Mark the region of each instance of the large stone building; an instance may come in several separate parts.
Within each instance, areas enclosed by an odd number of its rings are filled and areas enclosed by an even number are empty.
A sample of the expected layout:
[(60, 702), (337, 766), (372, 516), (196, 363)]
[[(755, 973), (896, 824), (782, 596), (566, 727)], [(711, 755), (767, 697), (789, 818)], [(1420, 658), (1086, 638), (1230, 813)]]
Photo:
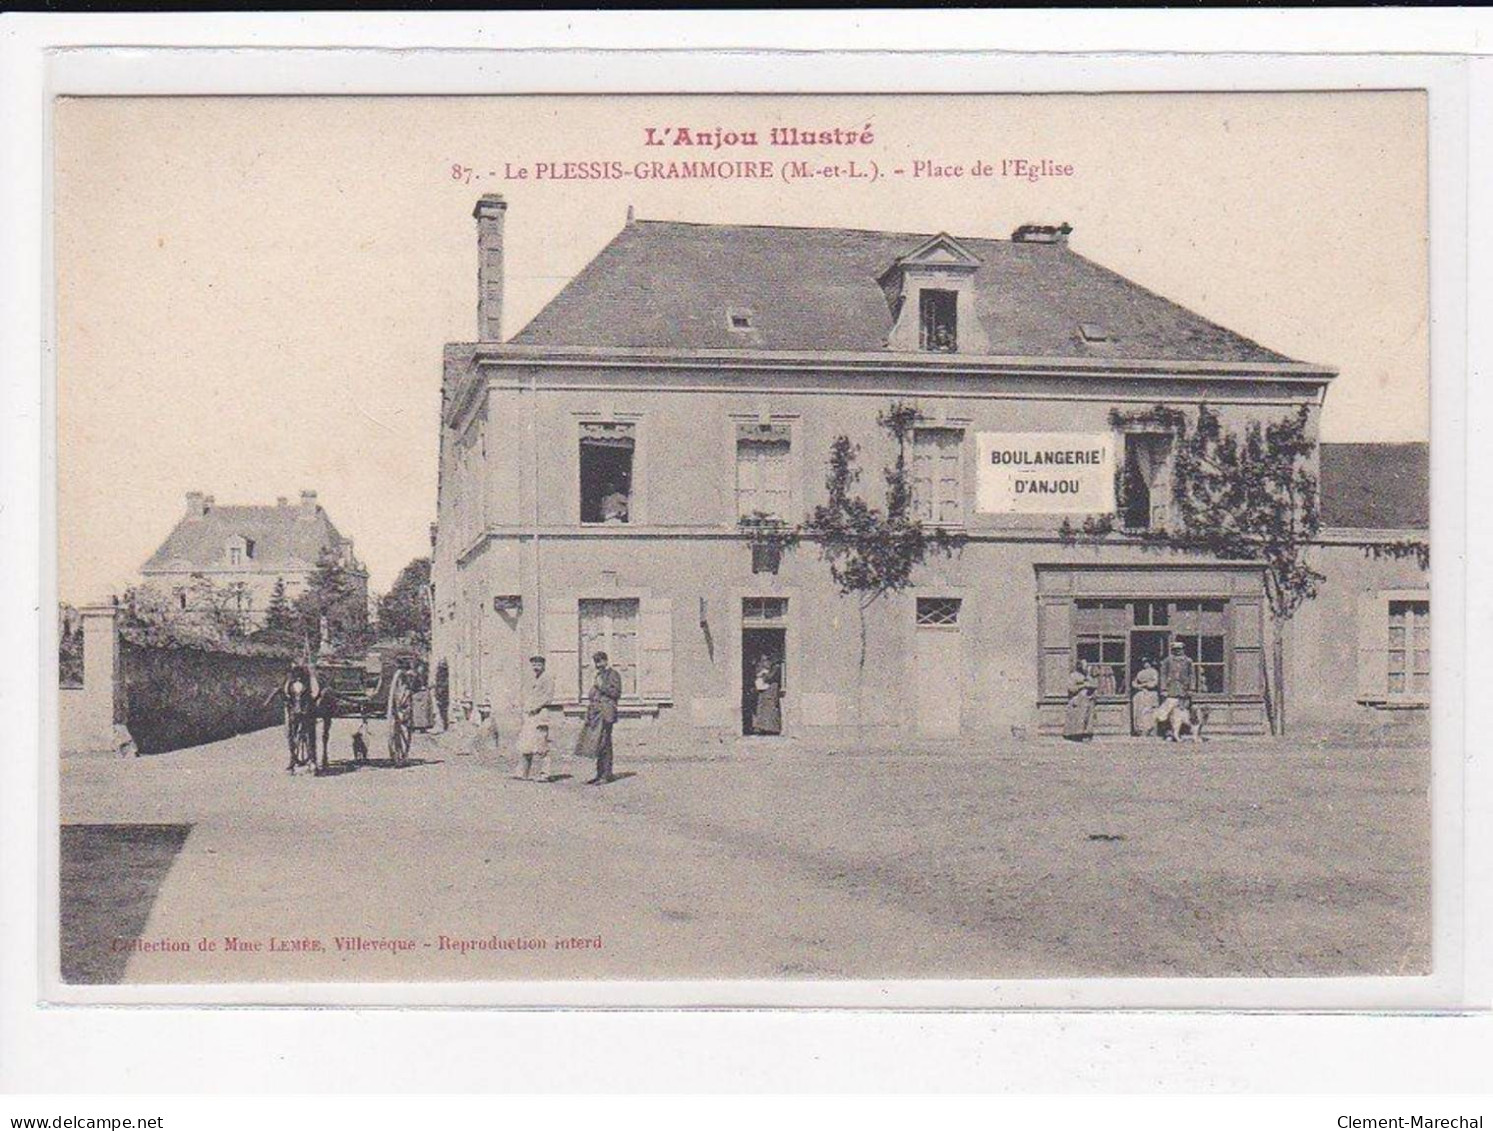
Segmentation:
[[(478, 202), (479, 341), (446, 346), (434, 587), (434, 659), (449, 666), (453, 702), (486, 702), (512, 713), (528, 653), (545, 652), (565, 701), (578, 710), (596, 648), (609, 652), (625, 679), (624, 715), (662, 734), (742, 734), (755, 659), (767, 654), (783, 667), (785, 734), (812, 738), (1052, 732), (1061, 722), (1065, 680), (1077, 659), (1101, 665), (1099, 729), (1127, 731), (1126, 686), (1142, 660), (1180, 640), (1194, 659), (1215, 732), (1265, 732), (1270, 621), (1259, 567), (1145, 548), (1123, 534), (1075, 544), (1061, 525), (1115, 510), (1118, 475), (1132, 483), (1121, 520), (1134, 531), (1168, 524), (1171, 441), (1146, 410), (1213, 406), (1230, 429), (1306, 409), (1313, 437), (1334, 370), (1284, 357), (1125, 279), (1074, 251), (1068, 227), (1023, 226), (1007, 240), (835, 229), (711, 225), (633, 220), (516, 336), (501, 339), (504, 201), (487, 195)], [(1352, 446), (1323, 450), (1322, 593), (1288, 624), (1286, 683), (1297, 722), (1358, 719), (1375, 706), (1424, 704), (1428, 690), (1428, 573), (1404, 544), (1426, 538), (1425, 447)], [(812, 544), (775, 556), (745, 532), (763, 514), (794, 522), (825, 495), (825, 465), (837, 434), (859, 445), (863, 490), (875, 502), (894, 445), (877, 417), (897, 401), (919, 412), (911, 447), (921, 517), (962, 535), (963, 548), (922, 568), (912, 589), (871, 603), (862, 630), (856, 600), (840, 596)]]
[(186, 510), (164, 542), (140, 569), (145, 582), (169, 591), (185, 610), (198, 583), (205, 581), (221, 591), (247, 631), (261, 627), (277, 582), (283, 582), (288, 600), (302, 593), (325, 554), (348, 569), (355, 581), (361, 582), (366, 603), (367, 573), (353, 554), (353, 541), (342, 536), (318, 501), (316, 491), (302, 491), (298, 505), (281, 496), (273, 506), (218, 506), (213, 497), (196, 491), (186, 494)]

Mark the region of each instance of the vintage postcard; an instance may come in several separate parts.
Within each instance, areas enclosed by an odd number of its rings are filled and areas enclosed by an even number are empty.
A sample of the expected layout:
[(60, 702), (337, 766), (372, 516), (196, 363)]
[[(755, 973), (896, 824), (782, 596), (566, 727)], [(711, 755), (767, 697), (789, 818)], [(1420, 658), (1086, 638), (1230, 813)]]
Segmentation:
[(878, 96), (63, 97), (53, 108), (58, 432), (58, 982), (70, 988), (319, 984), (1422, 978), (1432, 973), (1429, 125), (1424, 90)]

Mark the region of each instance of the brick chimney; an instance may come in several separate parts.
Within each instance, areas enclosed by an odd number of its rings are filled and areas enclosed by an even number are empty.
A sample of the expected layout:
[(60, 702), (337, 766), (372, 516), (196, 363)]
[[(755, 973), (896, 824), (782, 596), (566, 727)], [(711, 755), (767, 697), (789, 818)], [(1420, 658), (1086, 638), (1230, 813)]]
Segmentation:
[(288, 498), (285, 496), (279, 496), (277, 499), (277, 506), (283, 508), (288, 506)]
[(503, 197), (497, 194), (484, 194), (477, 202), (473, 214), (478, 223), (478, 242), (479, 262), (478, 337), (481, 342), (502, 341), (501, 325), (503, 298), (503, 246), (504, 224), (507, 205)]
[(317, 492), (313, 490), (302, 490), (300, 494), (300, 518), (314, 518), (318, 510), (318, 499)]
[(186, 493), (186, 518), (193, 519), (202, 517), (205, 512), (205, 495), (201, 492), (194, 491)]
[(1021, 225), (1012, 233), (1011, 241), (1022, 243), (1055, 243), (1066, 244), (1073, 229), (1069, 223), (1064, 222), (1058, 225), (1044, 225), (1029, 223)]

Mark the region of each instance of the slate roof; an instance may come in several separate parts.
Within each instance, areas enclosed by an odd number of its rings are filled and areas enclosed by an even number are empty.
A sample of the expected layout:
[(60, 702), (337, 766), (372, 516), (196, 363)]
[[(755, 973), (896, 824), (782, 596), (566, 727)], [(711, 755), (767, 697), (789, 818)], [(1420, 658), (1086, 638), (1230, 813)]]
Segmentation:
[(1359, 443), (1321, 444), (1320, 449), (1320, 495), (1323, 526), (1396, 530), (1429, 528), (1429, 446), (1424, 443), (1381, 444)]
[(302, 507), (293, 502), (283, 506), (212, 506), (200, 517), (183, 517), (160, 547), (142, 567), (142, 572), (182, 568), (178, 563), (184, 561), (191, 570), (206, 571), (229, 568), (226, 551), (229, 540), (238, 535), (254, 541), (254, 559), (245, 567), (257, 571), (295, 571), (315, 569), (321, 550), (338, 548), (344, 540), (319, 504), (310, 517), (302, 517)]
[[(715, 225), (639, 220), (627, 225), (511, 342), (534, 346), (863, 352), (885, 350), (894, 317), (878, 279), (898, 260), (930, 240), (930, 235), (827, 228)], [(1292, 360), (1222, 327), (1077, 254), (1067, 244), (955, 237), (959, 245), (982, 261), (973, 277), (977, 317), (990, 343), (988, 353), (1001, 356), (1279, 363)], [(729, 308), (750, 309), (752, 329), (744, 333), (727, 328)], [(1109, 341), (1088, 342), (1079, 328), (1085, 323), (1105, 329)]]

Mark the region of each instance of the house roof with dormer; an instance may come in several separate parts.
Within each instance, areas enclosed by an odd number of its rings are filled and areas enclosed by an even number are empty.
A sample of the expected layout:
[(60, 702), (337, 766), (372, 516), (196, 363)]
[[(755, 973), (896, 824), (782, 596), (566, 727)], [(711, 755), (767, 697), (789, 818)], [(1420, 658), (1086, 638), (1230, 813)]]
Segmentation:
[(1293, 360), (1234, 332), (1074, 252), (1064, 229), (1026, 228), (1042, 237), (1005, 240), (846, 229), (698, 224), (637, 219), (629, 223), (511, 342), (522, 346), (634, 349), (705, 349), (866, 353), (886, 350), (896, 316), (883, 280), (901, 264), (934, 267), (941, 260), (970, 280), (985, 354), (995, 356), (1289, 364)]
[[(346, 542), (320, 505), (288, 503), (282, 505), (232, 506), (204, 505), (198, 514), (189, 513), (180, 520), (162, 544), (142, 567), (142, 573), (213, 572), (241, 568), (257, 572), (296, 573), (313, 571), (323, 550), (338, 551)], [(230, 566), (229, 548), (237, 539), (252, 542), (252, 551), (238, 568)]]

